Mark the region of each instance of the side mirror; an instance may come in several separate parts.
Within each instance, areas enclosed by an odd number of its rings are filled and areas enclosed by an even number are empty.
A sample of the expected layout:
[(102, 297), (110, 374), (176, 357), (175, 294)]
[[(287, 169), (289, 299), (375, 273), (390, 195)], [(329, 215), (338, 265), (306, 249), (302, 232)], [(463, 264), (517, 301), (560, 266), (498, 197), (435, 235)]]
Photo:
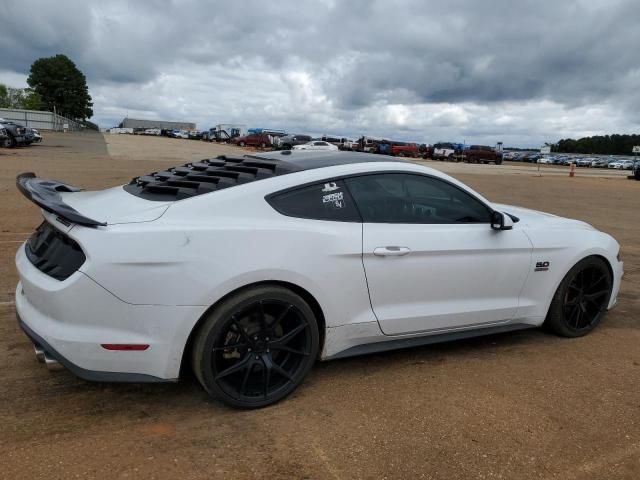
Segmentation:
[(502, 212), (494, 211), (492, 215), (491, 224), (491, 228), (495, 230), (509, 230), (513, 228), (513, 221), (510, 216)]

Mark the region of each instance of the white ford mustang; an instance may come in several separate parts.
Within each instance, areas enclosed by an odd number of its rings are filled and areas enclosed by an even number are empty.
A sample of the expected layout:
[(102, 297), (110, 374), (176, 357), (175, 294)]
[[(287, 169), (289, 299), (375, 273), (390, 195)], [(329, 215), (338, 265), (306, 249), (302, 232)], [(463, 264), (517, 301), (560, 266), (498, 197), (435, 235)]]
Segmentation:
[(76, 187), (22, 173), (16, 181), (23, 194), (43, 209), (44, 222), (16, 254), (20, 281), (15, 294), (19, 324), (34, 343), (38, 357), (52, 367), (63, 366), (84, 379), (99, 381), (152, 382), (177, 380), (182, 366), (190, 364), (206, 391), (235, 407), (259, 407), (281, 400), (301, 383), (317, 358), (323, 360), (544, 325), (561, 336), (574, 337), (589, 333), (616, 302), (623, 270), (617, 241), (583, 222), (491, 202), (453, 178), (423, 166), (365, 153), (289, 151), (236, 157), (217, 157), (135, 178), (130, 184), (101, 191), (83, 192)]

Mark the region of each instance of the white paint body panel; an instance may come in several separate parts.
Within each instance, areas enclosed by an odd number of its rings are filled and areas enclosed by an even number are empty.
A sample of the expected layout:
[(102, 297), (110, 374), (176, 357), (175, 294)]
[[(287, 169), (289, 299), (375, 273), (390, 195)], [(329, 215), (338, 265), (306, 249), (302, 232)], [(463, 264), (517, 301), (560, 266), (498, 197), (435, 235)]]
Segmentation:
[[(426, 174), (452, 182), (491, 206), (482, 196), (447, 175), (416, 164), (399, 162), (379, 162), (342, 165), (308, 170), (270, 178), (171, 203), (145, 201), (118, 188), (97, 192), (65, 194), (65, 201), (82, 213), (108, 222), (108, 227), (63, 226), (49, 213), (44, 218), (79, 243), (88, 258), (79, 271), (61, 282), (41, 273), (26, 258), (23, 245), (15, 258), (21, 281), (16, 291), (16, 307), (23, 321), (73, 363), (91, 371), (142, 373), (164, 379), (177, 379), (187, 338), (210, 306), (237, 289), (258, 282), (283, 282), (297, 285), (315, 298), (322, 310), (326, 327), (322, 358), (328, 358), (357, 345), (497, 324), (524, 323), (537, 326), (543, 321), (552, 296), (567, 270), (580, 259), (592, 254), (603, 256), (612, 266), (614, 277), (613, 305), (619, 289), (623, 266), (615, 259), (620, 247), (613, 238), (583, 223), (508, 206), (492, 205), (522, 218), (511, 231), (495, 232), (488, 225), (382, 225), (311, 220), (282, 216), (267, 203), (264, 196), (291, 187), (361, 173), (402, 171)], [(146, 352), (114, 352), (101, 349), (100, 343), (147, 343), (152, 346)], [(374, 248), (387, 245), (410, 246), (411, 255), (380, 259), (372, 254)], [(550, 272), (533, 273), (532, 265), (540, 259), (551, 262)]]

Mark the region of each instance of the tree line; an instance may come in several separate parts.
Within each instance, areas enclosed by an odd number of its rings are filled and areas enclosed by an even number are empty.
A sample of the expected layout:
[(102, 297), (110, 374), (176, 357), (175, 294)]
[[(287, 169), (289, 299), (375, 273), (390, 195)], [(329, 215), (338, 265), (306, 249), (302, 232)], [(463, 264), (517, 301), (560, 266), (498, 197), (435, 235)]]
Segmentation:
[(556, 144), (552, 146), (552, 151), (560, 153), (600, 154), (619, 155), (631, 155), (633, 146), (640, 146), (640, 135), (636, 134), (614, 134), (612, 135), (594, 136), (581, 138), (577, 140), (573, 139), (562, 139)]
[(93, 115), (92, 99), (89, 93), (85, 75), (80, 71), (71, 59), (64, 55), (60, 54), (51, 57), (38, 59), (30, 66), (30, 74), (27, 80), (28, 88), (13, 88), (0, 84), (0, 108), (7, 108), (50, 111), (80, 122), (84, 122)]

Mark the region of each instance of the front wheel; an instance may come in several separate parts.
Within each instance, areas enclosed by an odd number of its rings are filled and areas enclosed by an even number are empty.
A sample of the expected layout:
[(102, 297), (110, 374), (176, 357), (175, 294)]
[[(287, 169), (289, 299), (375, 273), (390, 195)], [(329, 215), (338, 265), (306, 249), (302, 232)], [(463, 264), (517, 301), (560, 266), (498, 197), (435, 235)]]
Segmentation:
[(606, 312), (612, 290), (612, 276), (605, 261), (598, 257), (587, 257), (576, 264), (566, 275), (559, 286), (553, 298), (544, 326), (560, 336), (569, 337), (577, 337), (585, 335), (596, 327)]
[(317, 322), (313, 311), (301, 297), (287, 289), (279, 286), (262, 286), (243, 291), (226, 300), (213, 310), (197, 332), (192, 351), (192, 365), (195, 375), (208, 393), (231, 406), (239, 408), (259, 408), (278, 402), (296, 389), (302, 382), (310, 370), (317, 356), (319, 345), (319, 336)]

